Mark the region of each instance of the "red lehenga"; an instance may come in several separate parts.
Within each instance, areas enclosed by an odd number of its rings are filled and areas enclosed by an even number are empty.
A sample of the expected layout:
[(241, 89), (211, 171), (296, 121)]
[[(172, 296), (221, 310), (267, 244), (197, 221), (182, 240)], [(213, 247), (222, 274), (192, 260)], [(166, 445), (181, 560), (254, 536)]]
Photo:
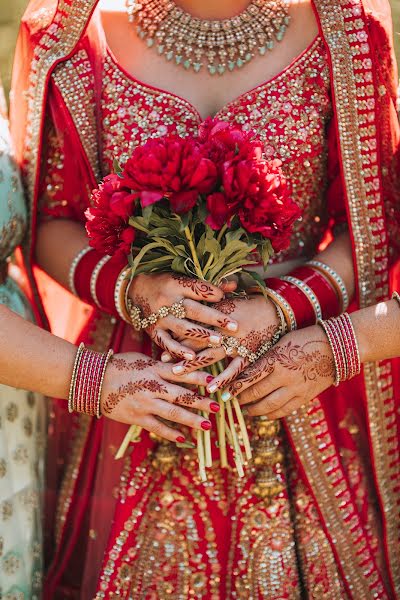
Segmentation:
[[(256, 493), (267, 473), (256, 465), (240, 482), (233, 471), (214, 470), (207, 485), (198, 483), (195, 455), (145, 436), (124, 461), (115, 462), (113, 456), (127, 428), (109, 421), (68, 415), (63, 405), (55, 403), (50, 431), (48, 523), (51, 551), (47, 585), (47, 598), (219, 599), (344, 598), (400, 598), (400, 482), (398, 369), (393, 361), (367, 365), (359, 379), (331, 390), (285, 421), (283, 428), (255, 421), (252, 425), (256, 454), (266, 448), (274, 455), (276, 494), (268, 504)], [(266, 154), (280, 156), (305, 215), (283, 260), (314, 255), (326, 233), (347, 223), (352, 236), (359, 306), (366, 306), (390, 295), (389, 266), (399, 235), (399, 188), (395, 177), (399, 138), (395, 107), (395, 77), (387, 2), (352, 0), (313, 0), (321, 31), (315, 41), (281, 74), (229, 103), (216, 116), (255, 130), (265, 141)], [(82, 220), (92, 187), (129, 145), (166, 132), (190, 133), (199, 125), (200, 115), (186, 100), (133, 79), (120, 67), (106, 47), (93, 0), (31, 1), (22, 26), (17, 54), (12, 126), (31, 199), (31, 250), (34, 246), (37, 215)], [(149, 344), (124, 325), (92, 309), (80, 339), (102, 348), (148, 351)], [(37, 291), (37, 278), (31, 273), (32, 292)]]

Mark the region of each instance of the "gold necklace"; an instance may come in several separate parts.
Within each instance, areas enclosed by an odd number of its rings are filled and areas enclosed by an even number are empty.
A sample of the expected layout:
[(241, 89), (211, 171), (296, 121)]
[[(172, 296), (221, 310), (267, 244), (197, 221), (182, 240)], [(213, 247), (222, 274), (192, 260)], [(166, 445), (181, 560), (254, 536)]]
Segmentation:
[(281, 41), (290, 22), (289, 11), (289, 0), (252, 0), (245, 10), (233, 18), (222, 20), (202, 20), (194, 17), (180, 8), (171, 0), (126, 0), (129, 21), (135, 24), (138, 36), (145, 41), (148, 47), (153, 47), (169, 61), (173, 61), (187, 70), (192, 69), (198, 73), (205, 65), (211, 75), (224, 73), (242, 67), (253, 59), (257, 54), (263, 55), (274, 47), (274, 41)]

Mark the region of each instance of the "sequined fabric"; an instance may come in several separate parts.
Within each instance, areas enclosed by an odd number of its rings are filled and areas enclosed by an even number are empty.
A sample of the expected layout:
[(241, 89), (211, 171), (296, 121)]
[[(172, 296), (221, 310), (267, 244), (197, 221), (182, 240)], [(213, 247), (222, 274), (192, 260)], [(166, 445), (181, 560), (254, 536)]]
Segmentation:
[[(278, 157), (292, 187), (293, 196), (303, 210), (303, 218), (296, 228), (290, 248), (272, 260), (281, 261), (300, 256), (313, 256), (326, 228), (327, 218), (327, 209), (324, 201), (327, 184), (327, 153), (326, 128), (332, 113), (330, 97), (329, 73), (324, 46), (321, 38), (317, 38), (302, 55), (278, 76), (231, 102), (219, 111), (215, 117), (237, 124), (247, 130), (252, 129), (265, 144), (265, 152), (268, 158)], [(103, 155), (105, 172), (112, 170), (112, 162), (115, 157), (122, 163), (126, 160), (131, 150), (151, 137), (174, 133), (184, 136), (196, 132), (201, 117), (191, 104), (178, 96), (157, 89), (133, 79), (119, 67), (109, 52), (104, 64), (103, 119)]]
[[(278, 457), (266, 475), (276, 490), (270, 501), (259, 496), (263, 465), (258, 463), (241, 481), (234, 471), (221, 472), (217, 461), (206, 485), (198, 481), (195, 452), (180, 453), (170, 444), (161, 443), (138, 468), (127, 459), (121, 485), (117, 514), (96, 598), (175, 599), (199, 598), (217, 600), (225, 598), (248, 599), (298, 599), (305, 590), (313, 598), (346, 598), (330, 547), (310, 498), (293, 466), (288, 470), (286, 464), (288, 449), (283, 437), (274, 429), (268, 455)], [(324, 204), (327, 176), (326, 126), (331, 116), (329, 73), (322, 39), (318, 38), (292, 65), (275, 78), (228, 104), (216, 116), (252, 130), (264, 141), (267, 157), (280, 157), (293, 189), (293, 195), (302, 207), (304, 216), (296, 231), (291, 247), (279, 260), (314, 253), (326, 227), (327, 210)], [(200, 119), (196, 110), (185, 100), (134, 80), (119, 67), (109, 52), (105, 58), (102, 103), (103, 125), (103, 159), (105, 172), (110, 171), (114, 157), (123, 163), (131, 150), (151, 137), (174, 133), (184, 136), (196, 132)], [(294, 518), (293, 504), (298, 508)]]

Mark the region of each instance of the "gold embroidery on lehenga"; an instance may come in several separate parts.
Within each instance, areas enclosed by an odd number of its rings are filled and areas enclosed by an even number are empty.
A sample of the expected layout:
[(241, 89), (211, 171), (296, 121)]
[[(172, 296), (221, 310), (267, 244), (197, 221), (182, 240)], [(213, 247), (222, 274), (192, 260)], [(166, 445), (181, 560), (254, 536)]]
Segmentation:
[(94, 92), (93, 70), (85, 50), (80, 50), (67, 61), (59, 65), (54, 72), (52, 76), (64, 100), (75, 125), (77, 133), (82, 144), (84, 151), (87, 157), (97, 180), (100, 176), (100, 169), (98, 157), (97, 146), (96, 109), (95, 103)]
[[(352, 230), (354, 237), (361, 307), (377, 302), (388, 297), (388, 251), (382, 207), (382, 182), (379, 175), (378, 150), (379, 141), (375, 124), (377, 120), (373, 65), (370, 53), (370, 45), (361, 1), (342, 0), (334, 4), (329, 0), (316, 0), (315, 3), (321, 18), (321, 24), (331, 53), (333, 86), (337, 100), (339, 136)], [(364, 374), (369, 425), (379, 492), (384, 506), (383, 517), (385, 524), (390, 567), (396, 588), (400, 591), (400, 522), (398, 506), (398, 487), (400, 458), (397, 437), (394, 396), (390, 363), (369, 363), (364, 366)]]

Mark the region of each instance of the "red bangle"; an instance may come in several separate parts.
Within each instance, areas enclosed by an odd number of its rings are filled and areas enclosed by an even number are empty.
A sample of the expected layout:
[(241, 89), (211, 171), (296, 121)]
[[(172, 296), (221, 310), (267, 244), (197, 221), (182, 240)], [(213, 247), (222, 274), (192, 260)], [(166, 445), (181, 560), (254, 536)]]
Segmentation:
[(316, 317), (313, 305), (304, 292), (303, 292), (296, 286), (278, 278), (268, 278), (265, 282), (267, 287), (281, 295), (289, 304), (294, 312), (297, 325), (297, 327), (303, 327), (315, 324), (316, 320)]
[(126, 256), (112, 256), (109, 261), (102, 267), (98, 276), (96, 284), (96, 295), (102, 310), (119, 318), (119, 316), (115, 306), (115, 298), (114, 296), (116, 283), (121, 271), (128, 265)]
[(91, 416), (100, 416), (100, 399), (105, 370), (108, 363), (112, 355), (111, 349), (107, 354), (98, 353), (84, 347), (80, 347), (77, 354), (72, 377), (69, 396), (69, 412), (74, 411), (87, 414)]
[(325, 276), (315, 269), (305, 266), (295, 269), (290, 275), (301, 280), (310, 287), (317, 297), (321, 307), (323, 319), (339, 315), (340, 314), (341, 308), (341, 303), (336, 291)]
[(95, 250), (93, 250), (86, 253), (79, 262), (75, 269), (74, 278), (74, 286), (78, 296), (81, 300), (91, 305), (95, 304), (91, 295), (90, 284), (91, 276), (95, 267), (102, 258), (102, 255)]

